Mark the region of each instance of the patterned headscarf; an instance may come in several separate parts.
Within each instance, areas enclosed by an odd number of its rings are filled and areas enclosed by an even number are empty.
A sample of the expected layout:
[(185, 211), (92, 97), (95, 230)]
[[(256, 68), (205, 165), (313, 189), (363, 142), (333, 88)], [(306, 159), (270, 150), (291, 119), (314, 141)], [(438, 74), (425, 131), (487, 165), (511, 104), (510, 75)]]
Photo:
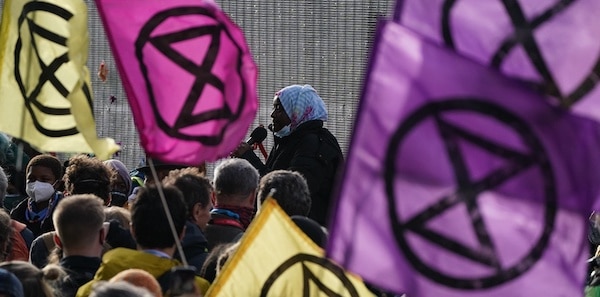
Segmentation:
[(274, 95), (279, 98), (280, 102), (291, 121), (290, 129), (293, 131), (301, 124), (311, 120), (318, 120), (327, 121), (328, 115), (324, 102), (313, 87), (309, 85), (293, 85), (283, 88)]

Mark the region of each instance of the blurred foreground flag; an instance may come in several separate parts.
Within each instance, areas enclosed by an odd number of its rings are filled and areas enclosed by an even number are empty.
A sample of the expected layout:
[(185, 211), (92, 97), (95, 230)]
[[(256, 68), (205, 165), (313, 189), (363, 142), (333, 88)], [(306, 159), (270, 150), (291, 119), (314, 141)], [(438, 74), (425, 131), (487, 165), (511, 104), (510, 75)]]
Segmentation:
[(438, 43), (443, 44), (472, 59), (498, 69), (505, 74), (528, 82), (547, 95), (551, 102), (571, 107), (576, 113), (590, 117), (600, 122), (600, 89), (598, 85), (600, 73), (600, 29), (600, 0), (492, 0), (488, 1), (466, 0), (399, 0), (396, 9), (396, 21)]
[(258, 103), (256, 90), (257, 70), (242, 31), (220, 9), (213, 1), (205, 0), (96, 0), (123, 82), (143, 146), (147, 154), (167, 162), (191, 165), (197, 165), (205, 161), (212, 161), (230, 154), (242, 140), (255, 116)]
[(94, 120), (91, 88), (88, 71), (86, 66), (88, 51), (87, 8), (82, 0), (54, 0), (40, 1), (8, 0), (4, 2), (0, 39), (0, 130), (13, 136), (24, 140), (40, 151), (93, 153), (101, 159), (109, 159), (119, 148), (112, 139), (98, 139)]
[(331, 225), (327, 256), (376, 286), (411, 296), (427, 297), (432, 296), (582, 296), (588, 253), (587, 218), (592, 209), (597, 209), (600, 181), (600, 136), (598, 123), (552, 107), (541, 97), (515, 81), (439, 46), (429, 43), (397, 23), (385, 22), (379, 29), (359, 111), (335, 214)]
[(346, 272), (340, 267), (324, 257), (324, 252), (302, 232), (281, 208), (274, 199), (267, 199), (261, 207), (261, 211), (250, 226), (233, 256), (228, 261), (215, 281), (206, 296), (336, 296), (360, 297), (358, 296), (373, 296), (359, 278)]

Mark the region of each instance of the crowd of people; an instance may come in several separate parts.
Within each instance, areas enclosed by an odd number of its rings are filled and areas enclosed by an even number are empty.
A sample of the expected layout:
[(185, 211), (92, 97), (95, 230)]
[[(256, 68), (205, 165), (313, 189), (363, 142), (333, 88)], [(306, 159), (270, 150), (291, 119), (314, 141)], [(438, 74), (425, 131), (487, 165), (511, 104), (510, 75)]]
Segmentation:
[(19, 297), (24, 296), (202, 296), (221, 271), (225, 261), (236, 250), (237, 244), (267, 197), (272, 196), (297, 225), (319, 246), (324, 247), (327, 240), (326, 224), (337, 170), (344, 160), (337, 139), (322, 125), (328, 119), (325, 104), (314, 88), (308, 85), (292, 85), (277, 92), (273, 100), (272, 123), (269, 127), (274, 134), (275, 144), (264, 164), (247, 143), (242, 143), (231, 155), (218, 163), (210, 179), (203, 164), (193, 167), (165, 163), (153, 157), (154, 171), (148, 165), (131, 171), (119, 160), (102, 161), (90, 155), (76, 155), (63, 162), (53, 155), (25, 151), (23, 160), (16, 160), (17, 140), (0, 134), (0, 204), (3, 208), (0, 213), (0, 295)]

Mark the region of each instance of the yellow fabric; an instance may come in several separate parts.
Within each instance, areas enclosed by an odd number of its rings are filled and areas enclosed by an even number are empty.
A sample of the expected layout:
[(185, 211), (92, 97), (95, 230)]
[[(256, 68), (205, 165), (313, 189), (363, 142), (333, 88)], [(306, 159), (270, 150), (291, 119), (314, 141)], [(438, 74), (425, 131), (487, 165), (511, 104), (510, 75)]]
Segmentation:
[(17, 0), (5, 0), (0, 33), (0, 131), (24, 140), (40, 151), (94, 153), (98, 158), (107, 159), (120, 148), (111, 138), (100, 139), (97, 137), (92, 107), (92, 93), (89, 74), (86, 65), (88, 52), (87, 8), (83, 0), (51, 0), (39, 1)]
[(280, 208), (274, 199), (268, 198), (261, 207), (261, 211), (244, 235), (237, 251), (228, 261), (221, 273), (214, 282), (206, 296), (361, 296), (374, 296), (358, 277), (342, 270), (339, 266), (324, 258), (324, 252), (303, 233)]
[[(95, 282), (103, 280), (109, 280), (114, 276), (120, 272), (132, 268), (137, 268), (145, 271), (157, 278), (174, 267), (182, 264), (174, 259), (168, 259), (159, 257), (146, 252), (123, 248), (116, 248), (105, 253), (102, 259), (102, 263), (93, 280), (80, 287), (76, 296), (79, 297), (89, 296)], [(200, 290), (202, 294), (206, 293), (210, 284), (204, 278), (196, 277), (196, 285)]]

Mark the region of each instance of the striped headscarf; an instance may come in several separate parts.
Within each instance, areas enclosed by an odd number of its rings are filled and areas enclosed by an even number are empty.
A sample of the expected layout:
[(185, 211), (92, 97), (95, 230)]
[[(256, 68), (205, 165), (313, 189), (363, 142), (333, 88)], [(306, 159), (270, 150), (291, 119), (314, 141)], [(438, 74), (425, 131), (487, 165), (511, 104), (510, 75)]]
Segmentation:
[(301, 124), (311, 120), (318, 120), (327, 121), (328, 115), (324, 102), (313, 87), (309, 85), (293, 85), (283, 88), (274, 95), (279, 98), (280, 102), (291, 121), (291, 131), (293, 131)]

